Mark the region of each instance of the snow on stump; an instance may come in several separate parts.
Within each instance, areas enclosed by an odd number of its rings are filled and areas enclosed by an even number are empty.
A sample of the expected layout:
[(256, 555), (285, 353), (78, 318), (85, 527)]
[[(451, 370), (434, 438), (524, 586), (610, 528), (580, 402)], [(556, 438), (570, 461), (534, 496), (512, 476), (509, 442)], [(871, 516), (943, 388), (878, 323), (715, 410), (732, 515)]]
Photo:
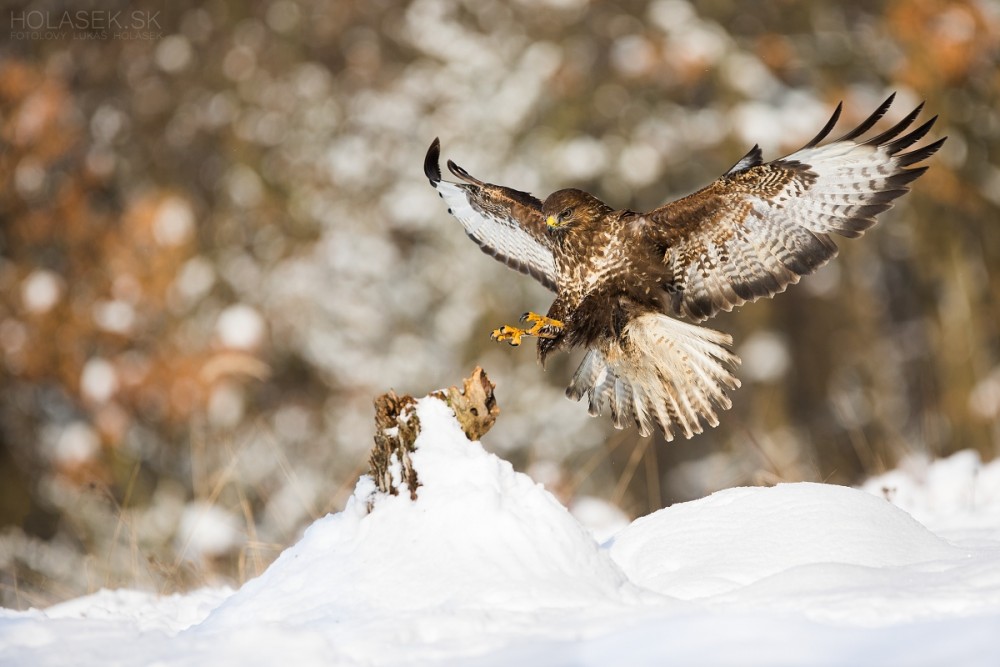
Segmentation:
[[(374, 437), (375, 445), (369, 458), (370, 474), (380, 492), (397, 495), (404, 484), (411, 499), (416, 501), (419, 482), (411, 457), (420, 428), (420, 421), (416, 414), (416, 399), (409, 395), (400, 396), (391, 390), (374, 399), (376, 431)], [(463, 431), (470, 441), (478, 441), (495, 423), (499, 410), (494, 394), (495, 384), (491, 382), (482, 368), (477, 365), (469, 377), (464, 380), (462, 390), (454, 386), (444, 390), (434, 392), (429, 396), (443, 401), (453, 412)]]
[[(493, 393), (494, 386), (478, 367), (458, 388), (454, 387), (419, 398), (389, 392), (376, 399), (376, 434), (370, 474), (361, 476), (344, 510), (313, 522), (299, 542), (288, 549), (258, 578), (250, 580), (199, 627), (205, 632), (241, 626), (248, 617), (259, 623), (308, 624), (320, 617), (338, 645), (351, 646), (363, 641), (386, 648), (397, 645), (401, 655), (411, 655), (413, 636), (425, 637), (432, 647), (439, 638), (470, 631), (498, 636), (488, 641), (502, 642), (513, 626), (529, 633), (535, 626), (539, 609), (589, 618), (595, 609), (618, 609), (633, 604), (641, 596), (585, 528), (544, 487), (482, 447), (478, 439), (492, 426), (499, 412)], [(508, 621), (497, 624), (504, 613)]]

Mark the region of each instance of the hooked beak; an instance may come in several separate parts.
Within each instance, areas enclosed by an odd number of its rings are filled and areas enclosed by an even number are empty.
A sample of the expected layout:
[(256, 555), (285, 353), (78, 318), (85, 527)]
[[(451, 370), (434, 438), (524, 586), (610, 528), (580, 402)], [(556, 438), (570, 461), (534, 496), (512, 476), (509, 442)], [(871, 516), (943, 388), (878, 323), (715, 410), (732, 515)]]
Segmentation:
[(555, 228), (559, 226), (559, 223), (555, 216), (549, 215), (546, 220), (546, 224), (548, 228)]

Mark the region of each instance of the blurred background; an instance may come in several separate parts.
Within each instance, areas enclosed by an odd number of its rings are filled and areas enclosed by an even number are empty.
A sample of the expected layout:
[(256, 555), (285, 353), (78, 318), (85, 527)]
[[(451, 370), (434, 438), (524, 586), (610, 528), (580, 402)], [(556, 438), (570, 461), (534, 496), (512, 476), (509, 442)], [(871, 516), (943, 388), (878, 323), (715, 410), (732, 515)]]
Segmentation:
[[(373, 428), (372, 397), (391, 388), (419, 396), (459, 381), (480, 363), (495, 382), (502, 416), (484, 444), (557, 492), (565, 502), (598, 496), (633, 516), (730, 486), (808, 480), (852, 484), (913, 454), (935, 458), (970, 447), (989, 460), (1000, 448), (1000, 5), (990, 0), (760, 2), (662, 0), (485, 2), (478, 0), (327, 0), (120, 2), (2, 2), (0, 53), (0, 606), (35, 607), (112, 585), (170, 592), (209, 583), (238, 583), (257, 574), (314, 519), (340, 508), (366, 464)], [(898, 119), (923, 99), (940, 120), (929, 138), (950, 137), (924, 177), (862, 240), (846, 242), (838, 260), (772, 301), (753, 303), (710, 324), (735, 336), (743, 385), (718, 429), (671, 445), (615, 430), (562, 396), (579, 356), (562, 356), (541, 370), (531, 344), (516, 349), (490, 342), (489, 331), (529, 310), (544, 312), (552, 298), (544, 289), (480, 252), (449, 215), (421, 172), (424, 151), (440, 135), (444, 154), (481, 178), (541, 194), (569, 185), (591, 190), (613, 205), (644, 210), (709, 183), (758, 142), (771, 160), (814, 136), (840, 99), (846, 104), (840, 132), (867, 116), (891, 90), (899, 94), (886, 122)]]

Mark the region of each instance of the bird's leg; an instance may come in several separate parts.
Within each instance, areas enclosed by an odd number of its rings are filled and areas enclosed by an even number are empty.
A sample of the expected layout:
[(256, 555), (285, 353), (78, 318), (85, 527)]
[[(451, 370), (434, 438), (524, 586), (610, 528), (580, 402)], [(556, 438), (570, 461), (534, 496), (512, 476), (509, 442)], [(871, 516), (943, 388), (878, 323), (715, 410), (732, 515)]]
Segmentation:
[(565, 325), (561, 321), (531, 312), (527, 312), (520, 318), (520, 322), (529, 322), (533, 325), (527, 329), (523, 329), (509, 325), (505, 325), (493, 331), (491, 335), (492, 339), (498, 342), (505, 341), (514, 346), (520, 345), (522, 336), (532, 336), (551, 339), (557, 337)]
[(520, 321), (533, 323), (531, 327), (526, 333), (540, 338), (553, 338), (557, 337), (565, 325), (562, 321), (546, 316), (537, 314), (533, 312), (527, 312), (521, 316)]

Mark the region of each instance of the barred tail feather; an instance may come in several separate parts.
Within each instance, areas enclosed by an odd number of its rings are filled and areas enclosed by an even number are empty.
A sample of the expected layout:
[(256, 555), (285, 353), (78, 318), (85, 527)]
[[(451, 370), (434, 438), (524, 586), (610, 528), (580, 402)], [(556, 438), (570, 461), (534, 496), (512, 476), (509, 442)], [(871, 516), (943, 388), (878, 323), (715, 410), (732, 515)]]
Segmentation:
[(628, 323), (620, 339), (589, 349), (566, 391), (568, 397), (576, 401), (587, 395), (590, 415), (600, 415), (608, 407), (615, 427), (621, 429), (635, 423), (643, 436), (650, 435), (655, 422), (669, 442), (674, 439), (675, 430), (688, 438), (703, 431), (702, 421), (712, 426), (719, 424), (716, 408), (728, 409), (732, 404), (724, 389), (737, 389), (741, 384), (731, 371), (741, 360), (726, 348), (733, 341), (727, 334), (683, 322), (659, 313), (646, 313)]

